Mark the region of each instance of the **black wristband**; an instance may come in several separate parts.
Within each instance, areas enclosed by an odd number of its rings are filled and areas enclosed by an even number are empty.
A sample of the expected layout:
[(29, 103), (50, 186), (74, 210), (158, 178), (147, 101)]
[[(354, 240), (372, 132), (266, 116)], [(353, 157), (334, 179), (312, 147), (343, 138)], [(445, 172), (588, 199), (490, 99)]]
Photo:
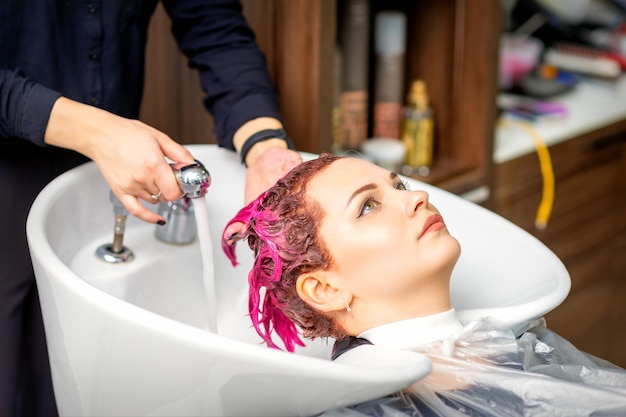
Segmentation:
[(249, 137), (245, 142), (242, 147), (240, 152), (242, 164), (247, 165), (245, 161), (248, 153), (254, 145), (260, 142), (271, 139), (277, 138), (285, 140), (287, 144), (288, 149), (295, 150), (295, 146), (293, 142), (287, 135), (284, 129), (266, 129), (258, 132)]

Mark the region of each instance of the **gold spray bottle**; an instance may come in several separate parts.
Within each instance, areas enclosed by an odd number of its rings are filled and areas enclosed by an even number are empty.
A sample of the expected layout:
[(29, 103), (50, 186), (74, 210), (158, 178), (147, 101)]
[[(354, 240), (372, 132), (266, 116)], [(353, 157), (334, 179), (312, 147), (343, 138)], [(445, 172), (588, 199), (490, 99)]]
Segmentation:
[(425, 83), (421, 80), (416, 80), (412, 82), (410, 90), (407, 96), (407, 105), (404, 111), (404, 116), (402, 138), (407, 150), (406, 157), (406, 170), (411, 172), (402, 172), (409, 175), (415, 172), (422, 176), (428, 175), (433, 162), (433, 111), (429, 104), (429, 98), (426, 89)]

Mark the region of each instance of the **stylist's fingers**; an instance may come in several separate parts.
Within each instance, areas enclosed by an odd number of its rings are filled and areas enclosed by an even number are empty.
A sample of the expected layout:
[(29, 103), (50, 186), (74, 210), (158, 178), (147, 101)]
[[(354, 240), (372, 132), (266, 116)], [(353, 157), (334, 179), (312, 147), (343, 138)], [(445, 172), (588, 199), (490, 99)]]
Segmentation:
[(144, 207), (137, 197), (129, 194), (122, 194), (117, 196), (120, 201), (126, 208), (130, 214), (146, 222), (152, 223), (156, 223), (160, 221), (165, 222), (164, 218), (156, 213)]
[(233, 244), (242, 239), (243, 235), (244, 227), (245, 226), (243, 222), (234, 222), (227, 227), (224, 232), (223, 236), (223, 240), (225, 240), (229, 246)]
[(255, 160), (253, 164), (249, 165), (246, 175), (245, 194), (245, 204), (249, 203), (275, 184), (281, 178), (294, 167), (302, 162), (302, 156), (297, 152), (289, 149), (276, 147), (269, 148)]
[(166, 135), (165, 134), (157, 136), (157, 140), (162, 151), (164, 155), (174, 162), (186, 164), (192, 164), (195, 162), (193, 157), (189, 151), (183, 146), (173, 140)]
[[(154, 174), (154, 189), (157, 196), (159, 197), (148, 202), (155, 203), (161, 201), (172, 201), (181, 197), (183, 193), (169, 164), (165, 163), (157, 168)], [(152, 198), (151, 194), (150, 198)]]
[[(193, 158), (187, 149), (162, 132), (137, 120), (132, 120), (128, 126), (131, 130), (125, 131), (127, 137), (132, 134), (134, 140), (127, 139), (117, 144), (122, 148), (124, 152), (119, 152), (116, 165), (117, 173), (113, 180), (119, 185), (118, 194), (127, 194), (143, 200), (149, 203), (156, 203), (160, 201), (172, 201), (182, 196), (182, 192), (174, 175), (171, 168), (167, 162), (166, 157), (175, 162), (194, 163)], [(143, 212), (139, 207), (135, 207), (139, 212)], [(124, 173), (130, 174), (124, 178)]]
[[(160, 200), (167, 201), (172, 201), (180, 198), (183, 194), (170, 166), (168, 165), (160, 165), (157, 169), (154, 180), (157, 188), (161, 193)], [(159, 146), (165, 157), (176, 163), (185, 164), (193, 164), (195, 161), (190, 152), (183, 146), (176, 142), (166, 135), (159, 132), (155, 137)]]

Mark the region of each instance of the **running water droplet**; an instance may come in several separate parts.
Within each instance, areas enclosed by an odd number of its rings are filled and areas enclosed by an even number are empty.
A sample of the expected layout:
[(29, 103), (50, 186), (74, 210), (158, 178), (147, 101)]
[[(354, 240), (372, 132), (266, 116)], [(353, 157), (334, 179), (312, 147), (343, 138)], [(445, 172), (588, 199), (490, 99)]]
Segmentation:
[(203, 264), (203, 278), (207, 304), (207, 308), (209, 331), (218, 334), (217, 323), (216, 292), (215, 287), (214, 268), (212, 246), (209, 224), (208, 209), (205, 198), (192, 198), (194, 208), (199, 242), (201, 254), (201, 260)]

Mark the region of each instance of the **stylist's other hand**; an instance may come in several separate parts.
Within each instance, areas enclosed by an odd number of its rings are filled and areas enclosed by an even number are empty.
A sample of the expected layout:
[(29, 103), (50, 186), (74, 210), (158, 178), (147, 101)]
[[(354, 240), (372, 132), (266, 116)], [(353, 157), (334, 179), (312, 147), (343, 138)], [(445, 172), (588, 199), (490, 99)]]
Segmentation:
[[(147, 222), (153, 223), (164, 221), (163, 217), (143, 206), (139, 199), (152, 203), (175, 200), (181, 196), (182, 192), (165, 157), (176, 162), (193, 164), (194, 160), (191, 154), (182, 146), (163, 133), (139, 121), (120, 117), (106, 111), (61, 97), (54, 103), (44, 140), (48, 144), (74, 150), (92, 159), (97, 165), (106, 182), (131, 214)], [(153, 199), (151, 195), (159, 195), (159, 199)]]
[[(249, 163), (246, 174), (245, 193), (245, 205), (247, 205), (276, 183), (281, 178), (294, 167), (303, 161), (298, 152), (282, 147), (269, 147), (253, 161)], [(230, 245), (240, 239), (245, 224), (238, 222), (230, 225), (225, 229), (223, 237)]]
[(245, 205), (247, 205), (271, 187), (294, 167), (303, 161), (299, 153), (293, 150), (277, 147), (271, 147), (266, 150), (253, 162), (249, 165), (246, 173), (245, 194)]

